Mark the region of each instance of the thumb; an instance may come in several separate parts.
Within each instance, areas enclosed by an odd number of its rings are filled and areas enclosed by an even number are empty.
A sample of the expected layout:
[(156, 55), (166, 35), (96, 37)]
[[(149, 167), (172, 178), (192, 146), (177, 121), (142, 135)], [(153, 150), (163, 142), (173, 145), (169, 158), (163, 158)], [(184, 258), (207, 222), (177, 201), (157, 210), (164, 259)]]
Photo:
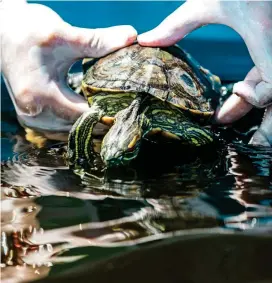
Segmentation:
[(121, 26), (116, 26), (107, 28), (91, 29), (82, 28), (76, 27), (71, 26), (69, 31), (68, 40), (76, 49), (79, 58), (88, 57), (101, 57), (123, 47), (127, 46), (131, 44), (136, 40), (137, 36), (137, 32), (132, 26), (125, 25)]
[(215, 15), (216, 7), (211, 3), (207, 3), (210, 1), (198, 0), (192, 0), (187, 2), (182, 5), (165, 19), (162, 23), (152, 30), (138, 36), (138, 41), (140, 45), (149, 46), (169, 46), (176, 43), (183, 38), (189, 33), (198, 28), (206, 24), (215, 22)]
[[(75, 27), (65, 24), (65, 28), (61, 31), (61, 37), (65, 43), (69, 46), (69, 55), (65, 56), (63, 52), (62, 56), (66, 59), (59, 67), (58, 70), (62, 73), (67, 73), (73, 60), (88, 57), (101, 57), (118, 49), (131, 44), (136, 40), (137, 32), (132, 26), (117, 26), (108, 28), (94, 29), (90, 29)], [(67, 86), (65, 78), (64, 76), (61, 81), (60, 79), (56, 85), (54, 91), (55, 95), (52, 97), (52, 101), (45, 103), (52, 105), (52, 109), (56, 116), (66, 120), (73, 121), (78, 118), (81, 114), (89, 109), (88, 105), (85, 99), (78, 95)]]

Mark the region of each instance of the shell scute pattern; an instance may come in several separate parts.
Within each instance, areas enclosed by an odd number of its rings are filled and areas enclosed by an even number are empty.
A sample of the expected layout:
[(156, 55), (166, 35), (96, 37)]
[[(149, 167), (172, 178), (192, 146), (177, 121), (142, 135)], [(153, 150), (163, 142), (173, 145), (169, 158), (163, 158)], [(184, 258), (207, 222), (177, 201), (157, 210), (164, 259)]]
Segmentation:
[[(108, 92), (114, 92), (118, 91), (125, 92), (143, 92), (148, 93), (161, 100), (166, 101), (182, 109), (193, 110), (192, 112), (196, 113), (207, 112), (206, 115), (212, 115), (213, 111), (209, 102), (203, 95), (207, 91), (209, 91), (215, 88), (212, 84), (216, 81), (211, 73), (203, 68), (189, 55), (177, 47), (175, 47), (175, 56), (169, 52), (173, 49), (166, 49), (146, 47), (142, 47), (135, 43), (134, 45), (124, 48), (96, 61), (94, 65), (89, 68), (85, 75), (84, 80), (85, 85), (89, 88), (88, 95), (92, 95), (92, 89), (97, 90), (101, 89)], [(198, 73), (196, 75), (196, 68)]]

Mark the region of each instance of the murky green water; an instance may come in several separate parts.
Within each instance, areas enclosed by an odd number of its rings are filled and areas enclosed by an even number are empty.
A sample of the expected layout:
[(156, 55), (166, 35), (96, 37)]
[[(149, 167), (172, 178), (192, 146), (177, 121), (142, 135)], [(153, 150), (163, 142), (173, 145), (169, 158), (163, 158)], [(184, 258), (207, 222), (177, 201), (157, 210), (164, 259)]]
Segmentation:
[(221, 128), (215, 129), (219, 142), (213, 146), (195, 150), (173, 146), (163, 147), (145, 143), (139, 160), (128, 169), (109, 170), (97, 177), (87, 173), (77, 175), (68, 168), (63, 157), (66, 145), (61, 143), (47, 142), (43, 148), (39, 149), (26, 140), (26, 132), (18, 124), (5, 89), (2, 85), (2, 130), (1, 134), (2, 164), (1, 204), (2, 214), (2, 246), (1, 257), (3, 282), (22, 282), (60, 274), (68, 270), (106, 259), (111, 256), (136, 249), (140, 250), (156, 242), (202, 234), (219, 235), (255, 233), (265, 235), (272, 235), (272, 179), (271, 175), (272, 161), (272, 149), (252, 147), (246, 144), (252, 133), (252, 114), (255, 118), (255, 124), (261, 120), (262, 113), (256, 110), (229, 129)]

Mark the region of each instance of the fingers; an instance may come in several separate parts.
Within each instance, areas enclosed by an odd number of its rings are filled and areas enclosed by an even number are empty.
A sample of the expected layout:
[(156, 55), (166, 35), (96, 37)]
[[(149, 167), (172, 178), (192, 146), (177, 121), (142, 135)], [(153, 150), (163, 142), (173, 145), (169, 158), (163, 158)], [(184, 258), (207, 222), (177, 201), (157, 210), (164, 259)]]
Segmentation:
[(67, 87), (65, 86), (64, 86), (57, 88), (56, 95), (53, 96), (54, 102), (47, 102), (52, 105), (52, 109), (56, 116), (60, 117), (63, 119), (74, 122), (80, 115), (89, 110), (89, 108), (86, 100), (81, 96), (77, 94)]
[(222, 124), (229, 124), (239, 119), (249, 112), (253, 107), (252, 105), (247, 102), (243, 99), (234, 94), (233, 93), (226, 101), (220, 109), (216, 111), (215, 115), (215, 119), (217, 123)]
[(255, 133), (251, 139), (249, 143), (254, 145), (271, 146), (272, 146), (272, 105), (266, 109), (264, 117), (262, 122), (259, 128)]
[[(73, 51), (71, 55), (75, 55), (74, 58), (93, 57), (101, 57), (115, 50), (133, 43), (135, 41), (137, 34), (134, 28), (130, 26), (119, 26), (101, 29), (88, 29), (69, 26), (65, 26), (65, 33), (62, 33), (62, 36), (71, 47)], [(60, 117), (66, 120), (73, 121), (77, 119), (83, 112), (88, 111), (89, 108), (86, 100), (67, 87), (65, 78), (63, 76), (61, 80), (56, 80), (57, 89), (56, 94), (52, 97), (54, 101), (48, 101), (44, 104), (52, 105), (52, 109), (56, 116)], [(68, 69), (71, 64), (71, 57), (57, 67), (59, 73), (67, 73)]]
[(75, 93), (67, 87), (55, 85), (54, 86), (50, 85), (48, 86), (50, 90), (50, 94), (42, 92), (25, 92), (23, 96), (27, 98), (23, 100), (19, 97), (16, 107), (16, 111), (22, 124), (28, 127), (43, 131), (48, 130), (53, 131), (68, 132), (77, 118), (83, 113), (89, 109), (87, 101), (79, 95)]
[(112, 52), (123, 47), (127, 46), (131, 44), (136, 40), (137, 34), (136, 30), (131, 26), (125, 25), (123, 26), (116, 26), (107, 28), (93, 29), (89, 29), (74, 27), (70, 27), (70, 31), (68, 37), (68, 41), (80, 52), (79, 57), (100, 57)]
[(262, 81), (258, 83), (254, 81), (243, 81), (245, 82), (240, 82), (234, 85), (233, 92), (248, 102), (256, 107), (261, 108), (266, 107), (272, 103), (272, 84), (267, 82)]
[(249, 112), (253, 107), (253, 105), (243, 98), (243, 94), (252, 97), (255, 95), (255, 88), (257, 84), (261, 81), (261, 77), (256, 67), (253, 67), (250, 71), (245, 78), (245, 80), (234, 85), (233, 89), (233, 93), (226, 101), (221, 108), (216, 111), (215, 118), (216, 122), (222, 124), (228, 124), (238, 120)]
[(171, 14), (158, 26), (154, 29), (138, 36), (138, 40), (139, 44), (146, 46), (169, 46), (176, 43), (189, 33), (194, 30), (206, 24), (211, 23), (215, 21), (215, 11), (212, 3), (203, 3), (206, 1), (188, 1)]
[[(65, 120), (69, 123), (74, 122), (81, 114), (89, 109), (87, 101), (79, 95), (78, 95), (69, 88), (66, 83), (66, 77), (61, 74), (66, 74), (72, 62), (73, 62), (77, 59), (85, 57), (100, 57), (105, 55), (110, 52), (130, 44), (135, 41), (137, 34), (133, 27), (129, 26), (120, 26), (102, 29), (87, 29), (75, 27), (68, 25), (64, 25), (54, 37), (53, 35), (50, 43), (55, 49), (53, 50), (52, 63), (51, 70), (54, 80), (50, 83), (54, 84), (53, 90), (50, 90), (51, 95), (46, 98), (44, 96), (43, 105), (48, 105), (52, 111), (58, 117)], [(54, 45), (56, 40), (57, 40), (56, 46)], [(58, 65), (54, 64), (58, 61)]]
[(238, 83), (234, 85), (233, 92), (251, 104), (255, 106), (260, 108), (265, 107), (272, 103), (272, 84), (267, 82), (263, 81), (261, 76), (260, 73), (256, 67), (255, 67), (251, 69), (251, 70), (248, 74), (243, 82), (238, 82)]
[(255, 66), (247, 75), (244, 81), (239, 82), (234, 85), (233, 90), (233, 94), (216, 113), (215, 120), (219, 123), (223, 124), (227, 124), (235, 121), (239, 119), (249, 112), (252, 108), (254, 106), (262, 108), (262, 107), (266, 107), (272, 103), (272, 84), (263, 81), (258, 69)]
[(270, 144), (266, 136), (263, 132), (258, 129), (254, 134), (250, 141), (249, 140), (249, 144), (256, 146), (271, 146), (272, 144), (272, 143)]

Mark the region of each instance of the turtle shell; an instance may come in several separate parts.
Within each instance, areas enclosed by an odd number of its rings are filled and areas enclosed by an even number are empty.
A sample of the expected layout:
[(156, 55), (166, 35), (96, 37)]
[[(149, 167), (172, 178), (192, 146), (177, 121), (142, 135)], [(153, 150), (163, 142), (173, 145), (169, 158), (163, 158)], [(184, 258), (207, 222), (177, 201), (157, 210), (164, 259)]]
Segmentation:
[(85, 65), (85, 72), (82, 84), (83, 90), (86, 96), (91, 96), (100, 91), (107, 92), (144, 92), (154, 96), (163, 101), (166, 101), (182, 109), (187, 109), (194, 113), (210, 115), (214, 112), (209, 101), (209, 96), (215, 92), (219, 92), (220, 82), (219, 78), (200, 66), (191, 56), (176, 45), (166, 48), (148, 47), (144, 47), (137, 44), (133, 44), (99, 59), (93, 59), (88, 62), (88, 69)]

